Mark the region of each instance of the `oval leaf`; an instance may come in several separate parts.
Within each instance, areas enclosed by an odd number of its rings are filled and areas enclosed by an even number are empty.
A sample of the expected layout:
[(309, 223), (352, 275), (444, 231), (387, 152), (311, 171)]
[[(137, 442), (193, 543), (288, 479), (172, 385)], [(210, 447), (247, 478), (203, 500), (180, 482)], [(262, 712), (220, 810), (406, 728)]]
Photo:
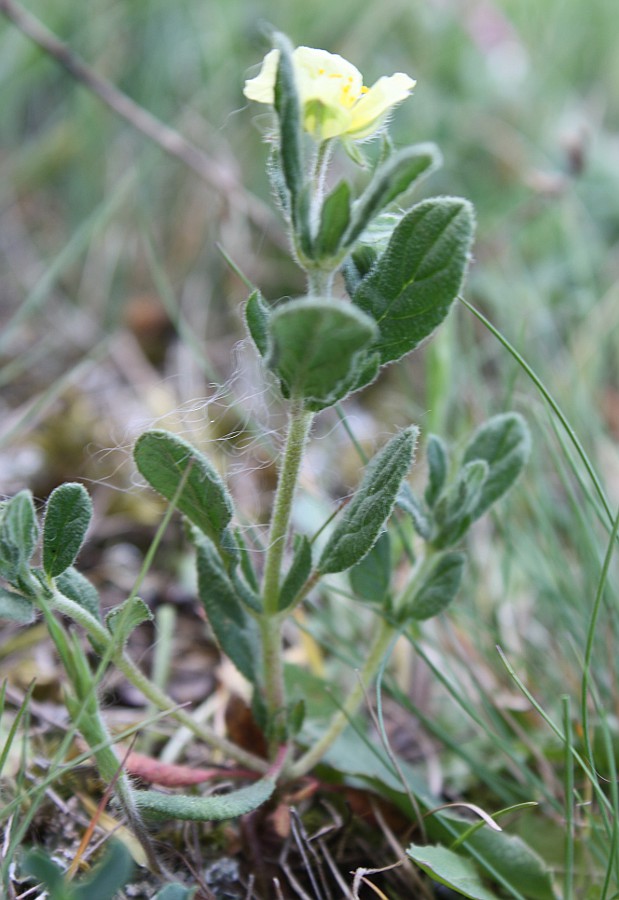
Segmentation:
[(434, 617), (447, 608), (454, 598), (460, 585), (465, 561), (465, 554), (451, 551), (440, 555), (434, 562), (428, 574), (415, 594), (412, 602), (405, 611), (406, 616), (416, 620), (424, 620)]
[(398, 359), (413, 349), (433, 332), (446, 316), (461, 287), (468, 262), (474, 227), (473, 208), (467, 201), (459, 198), (440, 198), (425, 201), (412, 208), (395, 229), (385, 252), (374, 267), (358, 286), (352, 298), (355, 305), (376, 320), (380, 334), (374, 347), (380, 351), (382, 364)]
[(318, 565), (318, 570), (323, 574), (344, 571), (359, 562), (372, 548), (391, 513), (403, 480), (412, 465), (418, 429), (412, 426), (392, 438), (384, 448), (369, 463), (361, 483), (325, 546)]
[(23, 490), (9, 500), (0, 503), (0, 575), (11, 583), (15, 583), (21, 570), (27, 566), (33, 554), (38, 541), (39, 530), (31, 491)]
[(43, 531), (43, 568), (48, 576), (57, 577), (72, 565), (83, 543), (92, 515), (92, 500), (83, 485), (76, 483), (65, 483), (54, 490), (50, 495), (46, 507)]
[(260, 643), (256, 621), (250, 615), (240, 599), (238, 590), (230, 579), (223, 562), (212, 542), (194, 531), (193, 537), (197, 552), (198, 592), (215, 638), (222, 650), (245, 677), (255, 684), (260, 663)]
[(531, 444), (530, 432), (526, 423), (521, 415), (512, 412), (497, 415), (481, 425), (465, 449), (463, 460), (464, 464), (479, 460), (485, 461), (488, 465), (489, 469), (481, 490), (480, 497), (472, 513), (472, 519), (478, 518), (501, 496), (510, 488), (521, 472), (530, 454)]
[(371, 342), (376, 333), (376, 327), (370, 318), (347, 303), (319, 297), (310, 297), (285, 303), (272, 313), (270, 325), (271, 349), (268, 364), (281, 380), (287, 396), (327, 405), (341, 398), (340, 386), (348, 380), (351, 371), (355, 369), (359, 352)]
[(366, 601), (378, 604), (382, 604), (388, 594), (391, 578), (391, 544), (388, 532), (384, 531), (379, 537), (367, 555), (356, 565), (350, 571), (349, 576), (352, 589), (356, 595)]
[(163, 430), (152, 430), (144, 433), (137, 441), (134, 450), (134, 458), (139, 471), (154, 489), (169, 501), (176, 497), (187, 469), (191, 467), (176, 502), (179, 510), (205, 534), (218, 543), (232, 516), (233, 509), (231, 499), (223, 481), (206, 457), (185, 441), (175, 435)]
[(389, 157), (376, 171), (371, 181), (354, 205), (350, 229), (346, 237), (346, 243), (351, 245), (368, 226), (371, 220), (423, 177), (429, 174), (441, 165), (441, 155), (439, 150), (434, 144), (426, 143), (405, 148)]

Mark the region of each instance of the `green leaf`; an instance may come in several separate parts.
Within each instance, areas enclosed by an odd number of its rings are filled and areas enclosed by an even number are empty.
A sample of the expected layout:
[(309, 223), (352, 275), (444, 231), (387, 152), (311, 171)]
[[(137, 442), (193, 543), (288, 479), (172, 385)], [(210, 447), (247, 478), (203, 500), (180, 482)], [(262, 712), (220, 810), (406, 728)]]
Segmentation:
[(436, 503), (442, 491), (445, 484), (449, 468), (449, 455), (447, 447), (443, 439), (434, 434), (429, 434), (426, 450), (426, 455), (429, 471), (429, 478), (424, 497), (425, 501), (429, 507), (433, 507)]
[(468, 262), (473, 235), (474, 219), (472, 207), (466, 200), (455, 198), (440, 198), (425, 201), (412, 208), (396, 228), (385, 252), (359, 285), (353, 296), (353, 303), (373, 318), (379, 327), (379, 335), (374, 347), (380, 351), (382, 364), (398, 359), (413, 349), (433, 332), (444, 319), (460, 289)]
[(329, 538), (318, 563), (318, 570), (324, 574), (344, 571), (359, 562), (371, 549), (392, 512), (400, 487), (412, 464), (418, 429), (412, 426), (393, 437), (368, 465), (361, 483)]
[(100, 607), (100, 599), (98, 591), (92, 583), (81, 573), (72, 566), (56, 578), (56, 586), (60, 592), (86, 610), (97, 619), (101, 618)]
[(153, 615), (143, 600), (135, 596), (129, 598), (109, 612), (104, 620), (109, 630), (114, 636), (119, 645), (124, 645), (134, 629), (144, 622), (153, 620)]
[(375, 172), (371, 181), (354, 205), (349, 232), (346, 236), (346, 244), (351, 245), (367, 227), (372, 219), (424, 176), (428, 175), (439, 167), (442, 161), (440, 152), (434, 144), (426, 143), (411, 146), (391, 155)]
[(138, 809), (156, 819), (178, 819), (196, 821), (207, 821), (222, 820), (239, 817), (255, 810), (271, 797), (275, 788), (275, 779), (267, 776), (244, 788), (221, 795), (211, 795), (207, 797), (174, 795), (161, 793), (154, 791), (136, 791), (134, 795)]
[(31, 601), (19, 594), (13, 592), (0, 586), (0, 619), (4, 619), (16, 622), (20, 624), (30, 624), (35, 619), (35, 609)]
[(27, 567), (37, 545), (39, 534), (39, 530), (31, 491), (23, 490), (9, 500), (0, 503), (0, 575), (12, 584), (18, 584), (19, 576)]
[(110, 842), (106, 855), (97, 865), (90, 877), (80, 883), (74, 890), (74, 900), (114, 900), (118, 893), (130, 880), (134, 872), (135, 866), (129, 850), (119, 841), (114, 840)]
[(190, 469), (177, 501), (177, 508), (207, 536), (219, 543), (232, 516), (233, 509), (231, 499), (223, 481), (206, 457), (182, 439), (166, 431), (154, 430), (145, 432), (137, 441), (134, 450), (135, 462), (140, 472), (153, 488), (169, 501), (175, 497), (188, 468)]
[(265, 302), (259, 290), (255, 290), (249, 297), (246, 303), (244, 312), (246, 324), (252, 339), (258, 351), (263, 358), (267, 355), (268, 347), (269, 308)]
[(350, 187), (346, 181), (340, 181), (323, 202), (321, 213), (319, 229), (314, 242), (313, 257), (317, 259), (334, 257), (340, 248), (341, 241), (350, 220)]
[(255, 684), (260, 670), (260, 645), (257, 625), (240, 600), (235, 586), (230, 578), (223, 562), (212, 542), (194, 530), (193, 539), (197, 553), (198, 593), (214, 635), (221, 649), (248, 680)]
[(377, 378), (380, 368), (380, 358), (377, 352), (368, 354), (362, 350), (355, 357), (348, 375), (339, 385), (327, 401), (321, 402), (306, 400), (304, 405), (309, 411), (317, 412), (347, 397), (353, 393), (370, 384)]
[(71, 894), (65, 886), (64, 876), (60, 867), (41, 849), (36, 849), (28, 852), (23, 861), (21, 871), (24, 875), (31, 876), (46, 887), (52, 900), (70, 900)]
[(433, 546), (439, 549), (455, 544), (461, 539), (472, 523), (474, 514), (480, 499), (489, 471), (488, 463), (481, 459), (476, 459), (463, 465), (458, 474), (456, 479), (447, 489), (436, 505), (434, 512), (437, 533), (432, 540)]
[(530, 454), (531, 444), (530, 432), (525, 421), (519, 414), (512, 412), (496, 415), (480, 426), (465, 449), (463, 460), (464, 464), (477, 460), (483, 460), (488, 464), (489, 470), (481, 491), (480, 498), (472, 513), (474, 519), (478, 518), (501, 496), (510, 488), (521, 472)]
[[(551, 872), (542, 858), (526, 843), (519, 837), (503, 831), (497, 832), (485, 827), (475, 830), (461, 845), (464, 850), (474, 851), (480, 867), (486, 871), (494, 880), (499, 874), (508, 885), (528, 900), (556, 900), (557, 896), (553, 887)], [(461, 835), (471, 829), (470, 821), (446, 816), (444, 820), (457, 830)]]
[(390, 585), (392, 568), (391, 559), (391, 543), (388, 532), (384, 531), (379, 537), (374, 545), (365, 557), (350, 570), (349, 576), (352, 589), (357, 596), (371, 603), (382, 604), (387, 596)]
[(451, 888), (461, 895), (472, 900), (499, 900), (498, 895), (486, 889), (483, 884), (478, 870), (472, 861), (442, 846), (419, 846), (411, 844), (406, 851), (407, 855), (425, 872), (441, 884)]
[(442, 554), (434, 560), (429, 572), (416, 592), (413, 599), (404, 612), (405, 617), (417, 620), (424, 620), (434, 617), (443, 611), (453, 600), (460, 585), (465, 562), (465, 555), (460, 552), (451, 551)]
[(291, 206), (294, 222), (295, 216), (294, 212), (298, 196), (302, 187), (305, 168), (303, 158), (302, 127), (300, 105), (296, 87), (292, 57), (292, 45), (286, 36), (276, 32), (273, 37), (273, 44), (280, 54), (275, 86), (275, 109), (279, 120), (280, 144), (279, 149), (282, 173), (291, 198)]
[(347, 303), (320, 297), (310, 297), (284, 303), (273, 312), (270, 324), (271, 339), (268, 365), (281, 379), (285, 395), (327, 405), (342, 397), (340, 389), (355, 368), (360, 351), (372, 341), (376, 333), (375, 325), (370, 318)]
[(278, 602), (278, 611), (283, 611), (289, 608), (293, 603), (310, 574), (312, 565), (312, 554), (310, 541), (303, 535), (298, 535), (295, 542), (293, 561), (281, 585)]
[(405, 512), (411, 517), (413, 525), (418, 534), (426, 540), (430, 539), (433, 528), (433, 522), (431, 517), (423, 505), (417, 498), (408, 484), (405, 481), (402, 485), (396, 501), (397, 506)]
[(56, 488), (49, 496), (46, 507), (43, 531), (43, 568), (48, 576), (55, 577), (59, 575), (72, 565), (83, 543), (92, 515), (92, 500), (83, 485), (76, 483), (65, 483)]

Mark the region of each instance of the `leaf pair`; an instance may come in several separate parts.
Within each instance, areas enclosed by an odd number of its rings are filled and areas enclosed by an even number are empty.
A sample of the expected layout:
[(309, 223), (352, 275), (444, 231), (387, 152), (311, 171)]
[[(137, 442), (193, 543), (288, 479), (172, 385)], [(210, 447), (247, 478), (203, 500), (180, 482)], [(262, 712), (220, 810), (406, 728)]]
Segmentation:
[[(85, 488), (79, 483), (64, 483), (51, 493), (46, 506), (42, 534), (42, 563), (44, 576), (56, 579), (58, 589), (97, 617), (99, 613), (99, 598), (96, 590), (87, 579), (72, 567), (83, 543), (92, 515), (92, 502)], [(31, 492), (24, 490), (0, 507), (0, 574), (16, 591), (0, 587), (0, 617), (26, 624), (34, 619), (34, 608), (30, 598), (38, 584), (33, 584), (33, 577), (43, 577), (29, 566), (40, 536), (36, 513)]]
[(310, 297), (289, 301), (271, 311), (257, 291), (250, 296), (245, 311), (247, 325), (257, 348), (279, 380), (284, 396), (303, 401), (308, 408), (318, 410), (331, 405), (374, 380), (380, 367), (402, 357), (426, 339), (444, 319), (460, 288), (468, 262), (474, 224), (472, 208), (465, 200), (450, 198), (440, 198), (422, 202), (403, 217), (393, 231), (386, 250), (367, 274), (355, 283), (350, 304), (320, 297)]

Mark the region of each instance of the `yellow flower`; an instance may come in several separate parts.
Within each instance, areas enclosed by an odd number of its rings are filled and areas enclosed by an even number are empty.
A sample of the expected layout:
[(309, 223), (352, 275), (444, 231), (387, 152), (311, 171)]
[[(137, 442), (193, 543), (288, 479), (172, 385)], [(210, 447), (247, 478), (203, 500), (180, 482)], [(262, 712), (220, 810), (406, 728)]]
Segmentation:
[[(410, 94), (416, 82), (403, 72), (381, 77), (371, 88), (364, 87), (361, 73), (350, 63), (338, 55), (318, 49), (301, 46), (294, 50), (292, 56), (296, 85), (303, 114), (304, 129), (318, 140), (340, 137), (359, 140), (374, 134), (381, 126), (388, 112)], [(244, 92), (246, 97), (257, 102), (273, 105), (275, 84), (279, 59), (279, 50), (272, 50), (265, 56), (259, 75), (245, 83)]]

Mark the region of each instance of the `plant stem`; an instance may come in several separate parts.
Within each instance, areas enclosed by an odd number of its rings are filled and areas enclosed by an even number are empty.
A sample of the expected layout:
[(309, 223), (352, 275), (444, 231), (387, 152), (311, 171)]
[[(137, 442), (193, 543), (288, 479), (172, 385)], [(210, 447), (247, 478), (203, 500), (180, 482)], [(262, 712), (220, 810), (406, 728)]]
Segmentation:
[[(249, 753), (223, 738), (207, 726), (195, 722), (190, 714), (178, 708), (176, 702), (150, 680), (147, 676), (143, 674), (122, 648), (114, 648), (109, 659), (139, 691), (158, 708), (169, 713), (175, 719), (186, 726), (198, 737), (230, 758), (253, 771), (264, 773), (268, 767), (268, 762)], [(53, 599), (53, 608), (66, 615), (83, 626), (95, 643), (109, 650), (113, 639), (107, 629), (82, 607), (56, 590)]]
[(384, 656), (395, 633), (395, 628), (382, 618), (380, 625), (365, 662), (358, 675), (357, 682), (350, 692), (341, 709), (336, 713), (327, 729), (320, 740), (316, 742), (313, 746), (290, 767), (287, 774), (291, 779), (296, 779), (304, 775), (320, 762), (324, 755), (350, 722), (351, 718), (356, 714), (365, 696), (365, 689), (373, 680)]
[(284, 709), (285, 701), (281, 639), (281, 615), (278, 610), (281, 569), (293, 502), (304, 448), (314, 415), (304, 409), (301, 403), (293, 403), (290, 413), (288, 435), (273, 508), (262, 590), (264, 612), (261, 621), (264, 679), (264, 695), (271, 721)]

